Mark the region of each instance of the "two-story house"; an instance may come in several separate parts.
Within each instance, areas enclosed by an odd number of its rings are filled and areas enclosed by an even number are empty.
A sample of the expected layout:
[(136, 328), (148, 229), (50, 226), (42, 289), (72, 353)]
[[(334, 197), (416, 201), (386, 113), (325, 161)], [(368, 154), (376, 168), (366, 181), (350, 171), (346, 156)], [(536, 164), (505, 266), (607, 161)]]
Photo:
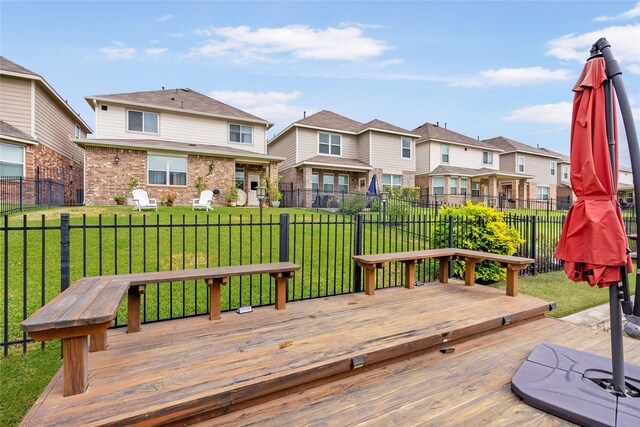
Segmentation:
[(272, 123), (189, 89), (164, 90), (90, 96), (84, 97), (96, 113), (96, 138), (76, 141), (85, 149), (85, 162), (86, 204), (111, 204), (115, 195), (127, 195), (130, 180), (135, 177), (139, 186), (148, 190), (151, 197), (159, 198), (167, 191), (177, 192), (176, 204), (186, 204), (197, 195), (196, 182), (204, 182), (205, 187), (217, 191), (214, 203), (221, 204), (233, 185), (246, 194), (249, 205), (257, 205), (256, 189), (264, 178), (268, 177), (275, 182), (278, 176), (278, 164), (283, 158), (266, 154), (266, 134)]
[(83, 189), (83, 151), (70, 140), (75, 139), (83, 139), (93, 131), (43, 77), (15, 63), (0, 55), (0, 176), (22, 177), (26, 183), (31, 184), (22, 188), (23, 204), (36, 204), (39, 197), (38, 191), (37, 178), (51, 179), (64, 184), (64, 203), (73, 204), (82, 201), (76, 199), (77, 194), (76, 189)]
[(423, 198), (450, 204), (460, 204), (469, 199), (476, 201), (484, 201), (490, 204), (496, 203), (499, 195), (499, 182), (507, 180), (519, 182), (522, 187), (531, 176), (517, 171), (506, 171), (501, 168), (501, 148), (488, 145), (469, 137), (442, 127), (438, 124), (425, 123), (411, 132), (421, 136), (416, 142), (416, 185), (421, 188)]
[[(290, 190), (309, 190), (327, 195), (346, 193), (366, 188), (375, 173), (380, 181), (380, 187), (385, 186), (399, 187), (415, 185), (415, 140), (418, 136), (412, 132), (379, 120), (362, 123), (330, 111), (323, 110), (293, 123), (268, 142), (268, 154), (286, 158), (280, 166), (282, 178), (281, 187)], [(308, 196), (300, 205), (311, 205), (312, 194)]]
[(502, 149), (500, 156), (501, 170), (505, 172), (515, 172), (530, 175), (534, 178), (523, 186), (521, 182), (517, 184), (506, 180), (500, 183), (502, 194), (509, 198), (520, 200), (561, 201), (566, 204), (567, 189), (566, 188), (567, 181), (561, 179), (569, 174), (568, 159), (560, 154), (543, 148), (532, 146), (500, 136), (482, 141), (485, 145)]

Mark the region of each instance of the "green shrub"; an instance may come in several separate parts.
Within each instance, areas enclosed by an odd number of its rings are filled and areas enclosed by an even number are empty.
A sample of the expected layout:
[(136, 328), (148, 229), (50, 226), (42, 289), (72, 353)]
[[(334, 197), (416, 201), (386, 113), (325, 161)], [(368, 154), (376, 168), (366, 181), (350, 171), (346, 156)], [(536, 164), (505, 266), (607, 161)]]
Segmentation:
[(376, 199), (372, 202), (370, 210), (372, 212), (380, 212), (381, 210), (380, 205), (381, 205), (380, 201)]
[(339, 210), (344, 214), (353, 215), (357, 214), (363, 211), (367, 206), (367, 198), (365, 194), (360, 192), (351, 193), (344, 197), (343, 201), (341, 202)]
[[(443, 220), (452, 215), (458, 219), (465, 219), (454, 226), (453, 238), (457, 248), (511, 255), (515, 254), (520, 244), (524, 242), (516, 230), (508, 226), (504, 220), (504, 214), (490, 207), (485, 207), (481, 202), (476, 205), (469, 201), (464, 206), (456, 208), (450, 207), (443, 207), (439, 212), (439, 216)], [(507, 276), (505, 270), (492, 261), (486, 261), (476, 264), (476, 280), (481, 283), (492, 283), (503, 279)], [(449, 234), (448, 225), (446, 221), (443, 226), (437, 228), (435, 235), (438, 247), (449, 247)], [(457, 277), (464, 277), (464, 261), (453, 261), (453, 274)]]
[(389, 200), (387, 203), (387, 215), (392, 218), (410, 214), (412, 212), (413, 202), (419, 201), (420, 193), (420, 187), (387, 187), (384, 189), (389, 192)]

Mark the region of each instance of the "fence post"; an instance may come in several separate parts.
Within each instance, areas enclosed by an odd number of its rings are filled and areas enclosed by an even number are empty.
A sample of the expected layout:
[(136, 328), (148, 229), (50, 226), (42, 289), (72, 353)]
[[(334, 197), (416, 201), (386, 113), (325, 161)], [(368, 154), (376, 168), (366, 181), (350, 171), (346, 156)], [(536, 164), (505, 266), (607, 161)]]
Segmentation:
[(61, 233), (60, 241), (61, 257), (61, 292), (67, 289), (70, 285), (70, 246), (69, 223), (69, 213), (61, 213), (61, 225), (60, 229)]
[[(356, 215), (355, 227), (354, 240), (354, 255), (362, 255), (363, 245), (362, 246), (363, 232), (363, 218), (361, 212)], [(354, 280), (355, 284), (354, 289), (355, 292), (362, 292), (361, 268), (356, 262), (354, 273)]]
[[(281, 213), (279, 221), (280, 225), (279, 236), (279, 262), (288, 262), (289, 258), (290, 226), (289, 213)], [(289, 279), (286, 279), (286, 297), (285, 299), (288, 303), (289, 299)]]
[(8, 227), (8, 215), (4, 214), (3, 239), (4, 244), (3, 251), (3, 261), (4, 265), (3, 274), (4, 303), (3, 324), (3, 342), (4, 358), (8, 357), (9, 325), (9, 311), (8, 307), (9, 301), (9, 291), (8, 287), (9, 275), (9, 263), (8, 254), (9, 250)]
[[(537, 261), (536, 258), (536, 234), (537, 236), (536, 229), (536, 216), (532, 214), (531, 219), (531, 225), (530, 248), (530, 257)], [(532, 270), (532, 274), (535, 275), (537, 274), (536, 265), (535, 261), (531, 264)]]
[(23, 177), (21, 176), (19, 180), (19, 201), (20, 211), (24, 210), (23, 209)]
[[(454, 219), (453, 215), (450, 214), (448, 217), (449, 230), (449, 246), (450, 248), (454, 247), (454, 235), (453, 231), (454, 223)], [(452, 271), (453, 263), (449, 261), (448, 266), (448, 276), (452, 278)]]

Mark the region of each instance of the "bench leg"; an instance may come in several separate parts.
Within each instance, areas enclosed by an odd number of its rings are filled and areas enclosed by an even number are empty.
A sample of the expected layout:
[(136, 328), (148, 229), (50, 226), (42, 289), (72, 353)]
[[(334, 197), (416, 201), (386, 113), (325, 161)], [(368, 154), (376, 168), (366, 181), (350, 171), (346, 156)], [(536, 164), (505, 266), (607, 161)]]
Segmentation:
[(375, 271), (377, 271), (373, 268), (364, 268), (365, 276), (365, 291), (366, 295), (375, 295)]
[(284, 310), (286, 303), (286, 288), (287, 278), (283, 275), (279, 275), (275, 277), (276, 283), (275, 307), (278, 310)]
[(443, 257), (441, 258), (440, 258), (439, 279), (440, 282), (445, 284), (448, 283), (448, 277), (449, 261), (449, 257)]
[[(141, 286), (129, 286), (128, 295), (128, 318), (127, 333), (132, 333), (141, 331), (141, 318), (140, 313), (141, 303), (140, 298), (141, 290)], [(142, 290), (144, 289), (142, 286)]]
[(209, 295), (210, 311), (209, 320), (219, 320), (221, 317), (220, 313), (221, 311), (221, 285), (226, 282), (226, 278), (217, 278), (215, 279), (208, 279), (207, 284), (209, 288)]
[(69, 396), (85, 392), (88, 385), (88, 345), (89, 338), (86, 334), (85, 336), (67, 338), (63, 339), (63, 365), (64, 387), (64, 396)]
[(409, 262), (405, 262), (405, 281), (404, 285), (406, 289), (413, 289), (415, 284), (415, 264), (414, 260)]
[(102, 351), (106, 350), (107, 346), (107, 331), (106, 329), (102, 332), (96, 333), (90, 335), (89, 344), (89, 351), (92, 352)]
[(507, 267), (507, 277), (506, 281), (507, 285), (506, 290), (506, 295), (514, 297), (518, 295), (518, 290), (519, 270), (512, 269)]
[(473, 286), (475, 283), (475, 269), (476, 261), (474, 260), (465, 260), (465, 285), (468, 286)]

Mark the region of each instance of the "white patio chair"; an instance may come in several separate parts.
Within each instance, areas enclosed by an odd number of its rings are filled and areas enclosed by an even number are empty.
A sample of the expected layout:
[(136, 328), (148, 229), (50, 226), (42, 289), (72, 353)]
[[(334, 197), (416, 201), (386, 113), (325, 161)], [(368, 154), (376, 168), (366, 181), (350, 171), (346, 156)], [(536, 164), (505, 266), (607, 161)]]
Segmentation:
[(146, 190), (137, 188), (132, 191), (133, 200), (135, 204), (134, 210), (150, 209), (154, 209), (157, 211), (157, 199), (150, 199)]
[(211, 204), (213, 195), (213, 191), (209, 190), (203, 190), (200, 195), (199, 199), (192, 199), (192, 211), (196, 209), (206, 209), (206, 211), (212, 209)]

